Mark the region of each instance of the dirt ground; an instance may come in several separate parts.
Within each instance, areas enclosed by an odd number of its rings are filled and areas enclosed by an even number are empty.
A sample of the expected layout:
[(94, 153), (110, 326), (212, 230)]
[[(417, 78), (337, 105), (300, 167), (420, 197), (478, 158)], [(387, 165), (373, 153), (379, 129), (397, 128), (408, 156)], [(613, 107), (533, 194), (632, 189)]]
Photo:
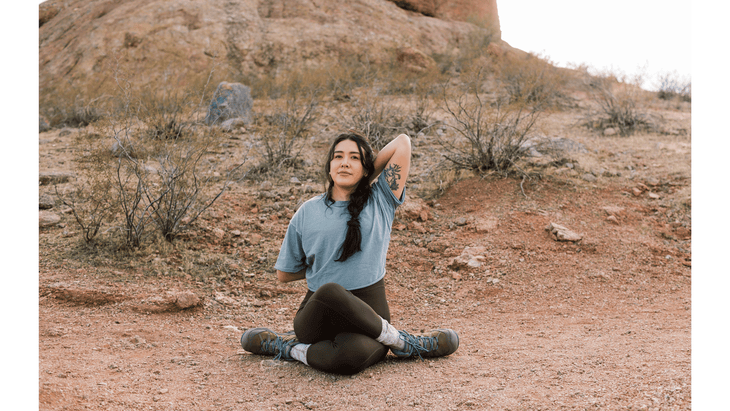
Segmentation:
[[(62, 213), (62, 223), (40, 230), (39, 315), (39, 397), (41, 410), (187, 410), (302, 409), (331, 410), (549, 410), (580, 409), (683, 410), (691, 408), (691, 328), (690, 111), (667, 107), (655, 108), (669, 132), (606, 138), (584, 128), (571, 127), (573, 113), (555, 113), (542, 124), (545, 134), (565, 137), (587, 148), (568, 153), (575, 165), (543, 165), (541, 179), (469, 177), (449, 185), (441, 196), (430, 198), (417, 188), (408, 192), (417, 214), (398, 214), (388, 256), (386, 284), (394, 326), (413, 332), (448, 326), (460, 333), (460, 349), (449, 357), (427, 360), (400, 360), (392, 357), (354, 376), (327, 375), (301, 364), (248, 354), (241, 349), (239, 339), (245, 329), (261, 325), (286, 332), (307, 286), (303, 283), (277, 284), (272, 268), (290, 215), (302, 197), (312, 197), (286, 178), (274, 183), (275, 198), (263, 196), (260, 181), (237, 185), (212, 207), (194, 231), (175, 246), (161, 244), (147, 255), (112, 254), (87, 250), (69, 213)], [(72, 136), (56, 130), (40, 134), (41, 172), (71, 170)], [(428, 141), (414, 138), (414, 184), (426, 187)], [(582, 235), (580, 242), (559, 241), (545, 229), (552, 222)], [(202, 300), (198, 307), (174, 310), (172, 297), (190, 292)], [(458, 262), (466, 246), (480, 254), (471, 268)], [(207, 272), (194, 267), (208, 257)], [(598, 178), (583, 178), (592, 169)]]

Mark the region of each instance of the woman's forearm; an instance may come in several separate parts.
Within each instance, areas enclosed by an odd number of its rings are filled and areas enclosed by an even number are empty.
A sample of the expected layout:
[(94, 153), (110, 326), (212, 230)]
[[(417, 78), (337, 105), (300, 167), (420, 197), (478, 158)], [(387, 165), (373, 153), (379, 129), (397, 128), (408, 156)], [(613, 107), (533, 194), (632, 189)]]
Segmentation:
[(306, 268), (300, 271), (295, 273), (285, 272), (277, 270), (277, 277), (278, 281), (283, 283), (300, 280), (305, 279), (306, 275)]

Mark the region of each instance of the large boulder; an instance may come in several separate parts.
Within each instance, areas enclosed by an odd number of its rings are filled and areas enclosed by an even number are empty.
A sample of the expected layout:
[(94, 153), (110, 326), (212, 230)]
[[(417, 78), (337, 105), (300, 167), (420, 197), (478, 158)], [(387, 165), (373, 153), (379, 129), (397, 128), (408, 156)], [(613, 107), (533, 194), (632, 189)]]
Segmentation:
[[(394, 50), (409, 48), (409, 59), (421, 52), (429, 56), (454, 53), (473, 32), (495, 32), (493, 40), (499, 42), (498, 30), (448, 18), (434, 18), (402, 9), (392, 2), (379, 0), (361, 0), (354, 2), (331, 0), (241, 0), (219, 1), (195, 0), (48, 0), (41, 6), (39, 36), (39, 80), (41, 92), (60, 87), (59, 79), (74, 86), (74, 90), (114, 88), (118, 79), (131, 80), (135, 86), (158, 85), (166, 81), (175, 88), (204, 83), (212, 73), (212, 85), (227, 79), (286, 72), (290, 68), (335, 67), (350, 57), (361, 62), (391, 64)], [(483, 8), (480, 0), (470, 0), (447, 6), (465, 19), (475, 10)]]
[(249, 122), (251, 118), (251, 111), (253, 102), (249, 87), (239, 83), (220, 82), (215, 92), (204, 121), (208, 125), (218, 124), (230, 119), (242, 119)]

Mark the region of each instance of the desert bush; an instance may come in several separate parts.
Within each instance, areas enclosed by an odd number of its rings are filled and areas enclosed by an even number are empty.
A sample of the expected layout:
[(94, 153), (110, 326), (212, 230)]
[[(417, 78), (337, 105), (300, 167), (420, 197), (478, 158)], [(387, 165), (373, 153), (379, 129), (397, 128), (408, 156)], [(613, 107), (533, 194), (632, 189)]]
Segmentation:
[(192, 122), (185, 120), (190, 118), (197, 102), (196, 96), (178, 88), (166, 87), (161, 90), (156, 90), (146, 87), (141, 91), (138, 99), (132, 103), (136, 105), (139, 118), (146, 126), (145, 133), (149, 138), (167, 140), (173, 140), (181, 138), (190, 133)]
[(468, 83), (466, 88), (451, 98), (445, 90), (442, 109), (448, 113), (454, 122), (448, 126), (455, 132), (455, 136), (446, 134), (438, 137), (437, 141), (445, 151), (442, 155), (457, 168), (483, 172), (491, 170), (504, 172), (516, 166), (516, 161), (524, 155), (523, 144), (538, 119), (541, 112), (537, 108), (521, 104), (503, 105), (498, 99), (493, 105), (486, 100), (481, 88), (483, 77), (477, 76)]
[(300, 96), (298, 91), (293, 91), (283, 103), (283, 107), (277, 109), (275, 114), (269, 115), (260, 115), (256, 117), (256, 127), (261, 135), (258, 140), (263, 149), (265, 159), (256, 169), (256, 173), (263, 173), (283, 167), (297, 165), (296, 160), (311, 132), (311, 128), (316, 118), (319, 101), (317, 90), (310, 90), (306, 96)]
[(406, 131), (407, 118), (400, 114), (401, 110), (398, 108), (384, 103), (383, 100), (374, 96), (366, 95), (353, 102), (354, 113), (351, 115), (350, 119), (345, 128), (351, 129), (364, 136), (375, 150), (380, 150), (396, 135)]
[(643, 81), (643, 77), (641, 73), (632, 77), (622, 74), (605, 72), (594, 75), (587, 76), (584, 86), (591, 99), (597, 106), (599, 110), (592, 110), (588, 115), (584, 124), (589, 127), (604, 130), (609, 127), (618, 129), (619, 135), (628, 136), (639, 130), (652, 130), (654, 126), (645, 112), (640, 106), (639, 98), (642, 91), (640, 87)]
[(451, 46), (452, 52), (441, 54), (437, 53), (432, 55), (441, 73), (445, 74), (456, 75), (467, 72), (475, 66), (484, 66), (486, 58), (488, 46), (497, 36), (493, 28), (486, 26), (484, 22), (477, 20), (470, 21), (476, 26), (469, 34)]
[(59, 193), (58, 186), (54, 187), (56, 195), (64, 205), (70, 208), (75, 219), (82, 232), (84, 241), (88, 244), (95, 242), (104, 224), (111, 224), (118, 213), (114, 198), (110, 193), (113, 188), (112, 180), (108, 178), (103, 167), (99, 168), (103, 163), (99, 161), (89, 161), (91, 156), (86, 156), (86, 161), (82, 161), (77, 164), (77, 169), (86, 177), (83, 181), (75, 180), (69, 192)]
[[(78, 150), (76, 160), (83, 185), (73, 193), (77, 201), (67, 201), (89, 241), (98, 233), (98, 226), (105, 221), (113, 225), (109, 231), (120, 235), (124, 246), (137, 249), (155, 232), (171, 243), (177, 234), (191, 224), (220, 197), (234, 180), (242, 178), (241, 169), (246, 160), (227, 166), (218, 164), (218, 159), (209, 154), (220, 138), (219, 129), (205, 127), (195, 115), (199, 110), (188, 111), (187, 99), (156, 99), (132, 87), (131, 82), (118, 78), (119, 90), (113, 97), (116, 109), (106, 118), (96, 123), (93, 131), (84, 135), (86, 150)], [(184, 131), (172, 130), (175, 134), (160, 134), (160, 131), (170, 130), (158, 126), (178, 122)], [(178, 96), (193, 96), (193, 92), (181, 91)], [(119, 217), (110, 222), (113, 214)], [(107, 212), (101, 217), (100, 210)]]
[(62, 127), (71, 127), (78, 128), (85, 127), (101, 119), (104, 115), (103, 107), (99, 107), (105, 98), (103, 96), (94, 99), (90, 99), (83, 97), (79, 94), (71, 95), (56, 95), (51, 98), (44, 99), (41, 106), (41, 113), (48, 119), (50, 126), (55, 128)]
[(529, 104), (542, 109), (556, 106), (566, 102), (568, 97), (562, 92), (568, 81), (568, 77), (559, 70), (548, 58), (529, 54), (524, 57), (509, 53), (496, 60), (495, 67), (496, 79), (502, 89), (506, 92), (510, 104)]
[(668, 72), (659, 75), (657, 89), (658, 87), (657, 96), (663, 100), (671, 100), (676, 98), (685, 102), (691, 102), (691, 80), (680, 78), (679, 74), (675, 71), (670, 73)]

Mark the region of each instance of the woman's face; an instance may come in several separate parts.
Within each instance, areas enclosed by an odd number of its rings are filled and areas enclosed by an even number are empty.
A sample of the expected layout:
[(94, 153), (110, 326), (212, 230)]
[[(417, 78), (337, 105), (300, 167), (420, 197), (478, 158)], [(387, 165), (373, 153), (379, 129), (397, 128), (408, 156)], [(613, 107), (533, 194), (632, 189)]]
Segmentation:
[(333, 156), (330, 162), (330, 176), (332, 179), (335, 187), (347, 191), (354, 190), (362, 178), (367, 177), (366, 173), (363, 167), (360, 154), (357, 143), (351, 140), (343, 140), (336, 145)]

